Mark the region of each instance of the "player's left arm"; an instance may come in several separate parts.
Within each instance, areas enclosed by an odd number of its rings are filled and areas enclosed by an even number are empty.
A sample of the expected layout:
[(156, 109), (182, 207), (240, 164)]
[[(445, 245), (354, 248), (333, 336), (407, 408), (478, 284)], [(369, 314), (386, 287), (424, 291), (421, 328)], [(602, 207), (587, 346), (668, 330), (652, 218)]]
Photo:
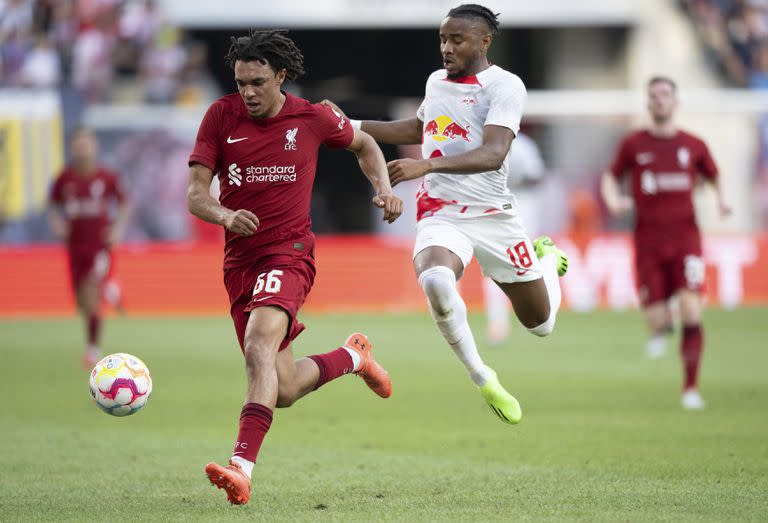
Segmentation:
[(362, 130), (355, 129), (353, 140), (346, 148), (356, 155), (361, 169), (373, 187), (375, 194), (372, 200), (374, 205), (384, 210), (383, 220), (389, 223), (394, 222), (403, 212), (403, 201), (393, 194), (383, 154), (373, 138)]
[(110, 227), (108, 232), (107, 243), (110, 248), (114, 247), (120, 243), (123, 239), (130, 215), (130, 207), (128, 199), (119, 182), (116, 178), (113, 181), (113, 189), (114, 197), (117, 202), (117, 212), (115, 218)]
[(394, 186), (403, 181), (419, 178), (429, 173), (436, 172), (451, 174), (473, 174), (497, 170), (501, 167), (509, 151), (511, 144), (515, 137), (515, 133), (509, 128), (496, 125), (486, 125), (484, 128), (482, 145), (464, 153), (452, 156), (442, 156), (420, 160), (405, 158), (392, 161), (387, 164), (392, 185)]
[(721, 179), (718, 169), (712, 157), (706, 144), (702, 142), (703, 151), (698, 160), (696, 166), (702, 178), (713, 185), (715, 189), (718, 207), (721, 217), (728, 217), (732, 212), (732, 208), (724, 195)]
[(63, 203), (60, 177), (54, 183), (51, 189), (49, 200), (48, 214), (47, 215), (50, 227), (56, 237), (60, 240), (66, 241), (69, 235), (70, 230), (69, 223), (64, 214), (63, 209)]
[(110, 228), (109, 232), (108, 243), (110, 247), (114, 247), (120, 243), (123, 239), (130, 215), (130, 206), (127, 200), (123, 200), (118, 205), (117, 214), (115, 219)]
[(711, 183), (715, 189), (718, 207), (721, 217), (725, 218), (731, 214), (733, 210), (732, 207), (724, 195), (724, 193), (720, 176), (718, 176), (713, 179), (705, 179)]

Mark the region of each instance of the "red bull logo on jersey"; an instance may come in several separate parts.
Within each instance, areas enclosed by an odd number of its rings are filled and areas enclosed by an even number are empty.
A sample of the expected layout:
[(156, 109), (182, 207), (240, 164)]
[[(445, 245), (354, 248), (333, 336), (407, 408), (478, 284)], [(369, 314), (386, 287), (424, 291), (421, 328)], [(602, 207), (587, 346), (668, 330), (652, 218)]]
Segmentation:
[(451, 139), (455, 139), (460, 138), (468, 142), (471, 141), (469, 137), (470, 131), (469, 125), (465, 128), (448, 116), (442, 115), (430, 121), (425, 124), (423, 132), (425, 137), (431, 136), (434, 141), (442, 142)]

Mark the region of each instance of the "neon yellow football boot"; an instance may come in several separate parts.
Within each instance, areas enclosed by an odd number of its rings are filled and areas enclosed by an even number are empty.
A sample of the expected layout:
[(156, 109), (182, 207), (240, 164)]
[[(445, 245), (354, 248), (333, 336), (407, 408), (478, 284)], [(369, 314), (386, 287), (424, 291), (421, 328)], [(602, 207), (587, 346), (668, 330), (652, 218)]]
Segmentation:
[(568, 267), (568, 256), (554, 244), (550, 237), (546, 236), (540, 236), (533, 241), (534, 249), (539, 259), (550, 253), (555, 255), (557, 262), (557, 266), (558, 276), (562, 277), (567, 273)]
[(499, 382), (496, 372), (488, 368), (491, 374), (487, 382), (479, 389), (486, 402), (494, 413), (502, 420), (509, 424), (516, 424), (521, 421), (522, 413), (520, 405), (516, 398), (507, 392)]

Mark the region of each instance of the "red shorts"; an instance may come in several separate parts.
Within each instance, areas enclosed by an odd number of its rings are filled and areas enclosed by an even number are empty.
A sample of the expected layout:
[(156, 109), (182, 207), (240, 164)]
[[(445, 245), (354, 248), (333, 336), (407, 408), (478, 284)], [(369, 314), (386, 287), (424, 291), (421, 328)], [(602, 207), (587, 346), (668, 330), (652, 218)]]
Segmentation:
[(68, 253), (70, 274), (70, 278), (73, 289), (76, 291), (86, 278), (93, 278), (100, 283), (109, 277), (111, 273), (112, 263), (112, 254), (107, 248), (95, 249), (84, 250), (69, 249)]
[(297, 319), (298, 313), (312, 287), (316, 271), (313, 254), (293, 255), (277, 254), (260, 257), (251, 264), (243, 267), (225, 269), (224, 280), (231, 306), (231, 314), (242, 351), (244, 347), (244, 337), (250, 311), (261, 306), (276, 306), (286, 311), (289, 317), (289, 325), (279, 350), (285, 349), (305, 328)]
[(647, 305), (657, 302), (667, 300), (679, 290), (686, 289), (698, 292), (703, 291), (705, 282), (705, 267), (702, 257), (701, 239), (697, 231), (689, 231), (678, 237), (677, 241), (668, 240), (661, 244), (655, 244), (649, 241), (636, 241), (635, 263), (636, 267), (636, 276), (639, 295), (642, 305)]

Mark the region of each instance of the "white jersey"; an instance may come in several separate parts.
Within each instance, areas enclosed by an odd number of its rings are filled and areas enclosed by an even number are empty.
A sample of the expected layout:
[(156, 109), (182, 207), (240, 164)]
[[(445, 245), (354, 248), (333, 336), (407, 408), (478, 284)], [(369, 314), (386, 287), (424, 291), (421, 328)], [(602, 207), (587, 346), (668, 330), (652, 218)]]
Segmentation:
[[(484, 125), (493, 125), (505, 127), (518, 134), (526, 93), (525, 86), (519, 77), (497, 66), (493, 65), (476, 75), (448, 80), (446, 71), (442, 69), (431, 74), (427, 81), (425, 97), (416, 115), (423, 123), (423, 138), (422, 153), (424, 158), (458, 155), (482, 146)], [(468, 217), (502, 212), (512, 214), (517, 214), (517, 204), (507, 185), (509, 166), (509, 152), (499, 170), (467, 175), (432, 173), (425, 176), (417, 197), (417, 220), (439, 213), (455, 217)]]

